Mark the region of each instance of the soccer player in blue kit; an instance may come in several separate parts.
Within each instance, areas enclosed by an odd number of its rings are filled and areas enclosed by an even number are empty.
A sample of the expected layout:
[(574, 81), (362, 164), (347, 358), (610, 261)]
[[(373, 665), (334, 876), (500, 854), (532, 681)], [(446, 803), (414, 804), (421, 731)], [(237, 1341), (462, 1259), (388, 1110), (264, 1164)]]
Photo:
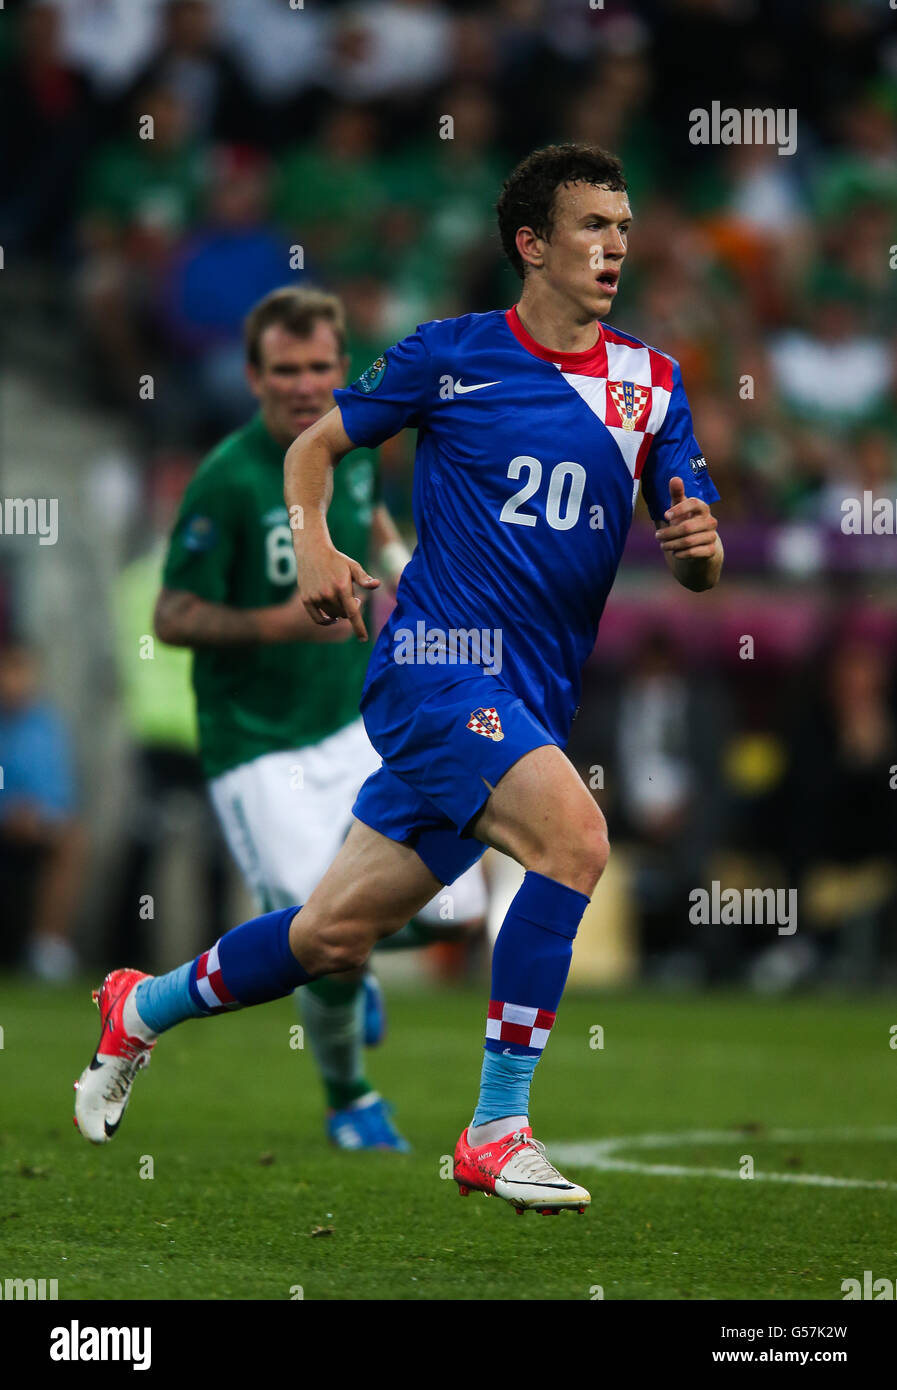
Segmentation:
[(373, 650), (361, 704), (366, 729), (384, 764), (362, 786), (344, 845), (307, 902), (239, 925), (193, 961), (157, 979), (114, 970), (98, 993), (104, 1031), (96, 1055), (77, 1084), (76, 1116), (85, 1136), (100, 1143), (117, 1130), (135, 1076), (161, 1032), (183, 1020), (282, 997), (310, 979), (363, 965), (372, 949), (493, 846), (517, 859), (526, 872), (496, 940), (479, 1099), (455, 1150), (454, 1177), (463, 1196), (473, 1189), (502, 1197), (520, 1211), (584, 1210), (591, 1196), (553, 1167), (529, 1123), (529, 1085), (560, 1005), (579, 922), (608, 859), (605, 818), (563, 751), (579, 700), (580, 680), (623, 549), (641, 485), (669, 569), (686, 589), (706, 591), (719, 579), (723, 554), (710, 504), (718, 498), (696, 439), (677, 362), (602, 322), (616, 297), (632, 216), (620, 161), (594, 146), (561, 145), (538, 150), (522, 161), (504, 184), (497, 210), (503, 248), (524, 283), (519, 303), (512, 309), (426, 323), (376, 361), (351, 387), (334, 392), (337, 406), (291, 445), (286, 457), (286, 502), (302, 523), (294, 532), (301, 597), (319, 624), (348, 621), (362, 639), (367, 636), (356, 591), (377, 586), (357, 561), (333, 548), (326, 519), (335, 466), (351, 449), (376, 446), (406, 426), (419, 429), (413, 492), (418, 544), (401, 578), (396, 605)]

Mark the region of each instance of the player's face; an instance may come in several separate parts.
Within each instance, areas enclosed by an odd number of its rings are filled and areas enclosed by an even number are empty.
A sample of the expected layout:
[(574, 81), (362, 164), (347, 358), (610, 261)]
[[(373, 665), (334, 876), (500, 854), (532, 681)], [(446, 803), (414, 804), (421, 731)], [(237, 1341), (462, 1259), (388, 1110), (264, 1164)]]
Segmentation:
[(632, 215), (626, 194), (579, 183), (561, 186), (555, 195), (554, 222), (550, 240), (540, 238), (544, 282), (575, 308), (577, 317), (583, 322), (606, 316), (615, 298), (622, 265), (627, 253), (628, 235)]
[(259, 341), (260, 367), (247, 366), (247, 376), (253, 393), (259, 401), (266, 426), (273, 437), (286, 446), (330, 409), (333, 404), (333, 390), (345, 384), (348, 359), (340, 355), (337, 339), (332, 326), (324, 320), (318, 320), (310, 337), (300, 338), (275, 323), (264, 330)]

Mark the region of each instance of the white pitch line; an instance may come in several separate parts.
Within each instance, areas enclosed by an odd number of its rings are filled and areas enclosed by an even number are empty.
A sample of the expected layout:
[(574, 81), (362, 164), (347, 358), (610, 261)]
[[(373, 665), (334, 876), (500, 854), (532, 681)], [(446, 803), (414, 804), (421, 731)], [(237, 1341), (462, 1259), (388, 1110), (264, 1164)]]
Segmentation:
[[(759, 1132), (740, 1130), (719, 1131), (698, 1130), (667, 1134), (654, 1133), (613, 1137), (595, 1141), (552, 1144), (551, 1149), (552, 1158), (560, 1163), (585, 1166), (602, 1171), (627, 1172), (653, 1176), (692, 1177), (705, 1176), (744, 1181), (738, 1169), (662, 1164), (651, 1164), (615, 1157), (620, 1149), (647, 1149), (700, 1144), (735, 1144), (742, 1147), (752, 1141), (781, 1143), (878, 1140), (897, 1141), (897, 1126), (881, 1126), (864, 1130), (837, 1128), (816, 1130), (776, 1129)], [(753, 1180), (839, 1188), (857, 1188), (897, 1192), (897, 1183), (881, 1180), (853, 1179), (806, 1173), (782, 1173), (755, 1169)]]

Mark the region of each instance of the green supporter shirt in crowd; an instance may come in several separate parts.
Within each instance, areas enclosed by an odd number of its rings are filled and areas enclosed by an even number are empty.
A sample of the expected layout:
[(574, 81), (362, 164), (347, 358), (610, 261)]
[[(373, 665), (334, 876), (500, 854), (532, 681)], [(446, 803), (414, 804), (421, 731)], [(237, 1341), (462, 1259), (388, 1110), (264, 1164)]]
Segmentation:
[[(203, 461), (187, 488), (172, 535), (163, 581), (168, 589), (189, 591), (208, 601), (240, 608), (256, 608), (289, 601), (296, 589), (296, 571), (289, 518), (283, 496), (284, 446), (275, 442), (259, 416), (228, 437)], [(355, 720), (370, 649), (353, 636), (339, 644), (294, 643), (197, 647), (193, 659), (193, 682), (196, 695), (201, 754), (205, 775), (212, 777), (262, 755), (317, 743)], [(336, 466), (328, 525), (335, 547), (368, 566), (372, 512), (379, 499), (379, 473), (376, 453), (358, 448)]]
[(82, 213), (87, 216), (104, 218), (124, 229), (132, 227), (175, 235), (185, 232), (198, 217), (204, 186), (204, 161), (199, 150), (191, 145), (168, 151), (155, 151), (151, 141), (110, 144), (100, 149), (88, 167), (82, 192)]

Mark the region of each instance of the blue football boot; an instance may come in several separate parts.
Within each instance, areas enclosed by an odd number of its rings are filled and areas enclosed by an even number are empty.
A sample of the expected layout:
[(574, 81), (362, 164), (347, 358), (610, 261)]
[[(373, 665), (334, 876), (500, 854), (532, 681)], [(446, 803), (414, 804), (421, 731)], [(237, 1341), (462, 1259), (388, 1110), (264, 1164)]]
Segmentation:
[(326, 1125), (328, 1137), (335, 1146), (344, 1150), (388, 1150), (404, 1153), (410, 1152), (410, 1145), (396, 1129), (391, 1120), (392, 1108), (378, 1093), (373, 1092), (343, 1110), (328, 1111)]
[(379, 982), (371, 971), (367, 971), (363, 978), (364, 1000), (364, 1043), (366, 1047), (375, 1047), (381, 1045), (386, 1035), (387, 1025), (385, 1002)]

